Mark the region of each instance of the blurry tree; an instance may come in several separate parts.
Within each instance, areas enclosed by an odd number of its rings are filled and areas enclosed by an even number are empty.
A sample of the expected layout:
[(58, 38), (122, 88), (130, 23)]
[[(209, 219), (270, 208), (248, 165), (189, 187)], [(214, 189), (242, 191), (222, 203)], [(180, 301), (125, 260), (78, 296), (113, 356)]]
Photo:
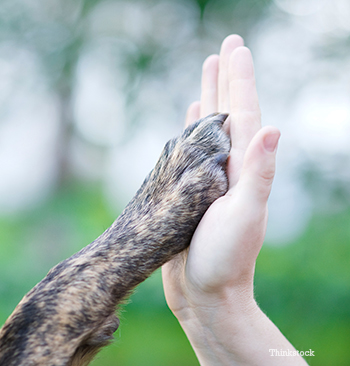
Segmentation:
[[(59, 107), (60, 132), (57, 137), (59, 149), (57, 153), (58, 180), (62, 183), (70, 177), (69, 166), (69, 154), (72, 137), (76, 132), (74, 128), (73, 97), (76, 67), (83, 50), (86, 45), (97, 37), (120, 37), (117, 26), (113, 32), (106, 35), (96, 34), (91, 26), (91, 16), (100, 5), (109, 4), (123, 5), (126, 1), (80, 0), (48, 0), (43, 2), (36, 0), (2, 0), (0, 12), (0, 42), (11, 42), (14, 47), (19, 46), (24, 47), (37, 56), (41, 69), (56, 96)], [(244, 33), (256, 19), (263, 15), (263, 9), (269, 4), (271, 0), (191, 0), (187, 2), (176, 0), (171, 1), (195, 8), (198, 15), (197, 19), (191, 20), (197, 23), (195, 27), (199, 43), (207, 22), (214, 22), (213, 27), (225, 25), (226, 29), (225, 33), (237, 32)], [(125, 48), (124, 53), (124, 61), (122, 66), (127, 77), (125, 85), (126, 108), (132, 108), (137, 90), (139, 75), (157, 71), (164, 72), (167, 67), (163, 61), (163, 57), (173, 45), (170, 41), (166, 46), (157, 41), (156, 34), (148, 34), (136, 43), (136, 48)], [(128, 3), (142, 4), (147, 8), (168, 1), (156, 0), (140, 1), (136, 0)], [(128, 28), (123, 30), (122, 36), (128, 38)], [(144, 17), (149, 16), (145, 12)], [(211, 32), (212, 28), (205, 32)], [(188, 41), (184, 38), (182, 42)]]

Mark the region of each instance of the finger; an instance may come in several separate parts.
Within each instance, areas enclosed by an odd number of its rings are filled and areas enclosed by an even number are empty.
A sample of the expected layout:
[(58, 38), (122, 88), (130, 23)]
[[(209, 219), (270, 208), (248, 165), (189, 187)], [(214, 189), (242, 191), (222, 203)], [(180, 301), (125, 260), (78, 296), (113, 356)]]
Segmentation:
[(230, 103), (229, 80), (229, 73), (230, 55), (236, 48), (244, 45), (244, 41), (240, 36), (236, 35), (230, 35), (224, 39), (221, 47), (220, 54), (219, 70), (218, 85), (218, 111), (224, 113), (230, 113)]
[(203, 64), (202, 73), (201, 103), (200, 117), (204, 117), (212, 113), (217, 112), (218, 88), (218, 81), (219, 55), (212, 55), (207, 58)]
[(251, 53), (249, 49), (245, 47), (239, 47), (230, 55), (229, 80), (231, 118), (230, 131), (233, 149), (245, 150), (256, 133), (261, 127), (261, 117), (255, 79), (253, 61)]
[(185, 123), (185, 127), (187, 127), (194, 122), (200, 118), (200, 103), (199, 101), (195, 101), (188, 107), (186, 115)]
[(270, 193), (275, 172), (275, 165), (277, 145), (280, 137), (280, 133), (278, 129), (272, 126), (268, 126), (261, 129), (254, 137), (251, 141), (246, 152), (239, 180), (234, 190), (239, 190), (241, 199), (252, 200), (257, 204), (266, 205)]

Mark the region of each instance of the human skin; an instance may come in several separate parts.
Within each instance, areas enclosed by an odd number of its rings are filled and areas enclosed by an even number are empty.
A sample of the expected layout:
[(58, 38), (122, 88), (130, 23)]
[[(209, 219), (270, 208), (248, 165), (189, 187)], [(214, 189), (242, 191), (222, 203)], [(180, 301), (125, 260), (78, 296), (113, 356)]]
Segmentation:
[(224, 124), (231, 138), (232, 145), (227, 167), (229, 191), (211, 205), (198, 225), (189, 248), (164, 265), (162, 270), (165, 295), (168, 305), (181, 324), (196, 354), (201, 365), (284, 365), (308, 365), (301, 356), (272, 356), (269, 350), (274, 349), (293, 352), (295, 349), (268, 317), (264, 314), (255, 301), (253, 284), (255, 263), (264, 240), (268, 214), (267, 203), (275, 172), (276, 151), (280, 134), (278, 129), (271, 126), (261, 127), (261, 118), (251, 53), (244, 45), (243, 39), (237, 35), (230, 35), (223, 41), (219, 55), (210, 55), (203, 64), (201, 100), (192, 104), (187, 111), (186, 126), (198, 118), (214, 112), (223, 112), (231, 114)]

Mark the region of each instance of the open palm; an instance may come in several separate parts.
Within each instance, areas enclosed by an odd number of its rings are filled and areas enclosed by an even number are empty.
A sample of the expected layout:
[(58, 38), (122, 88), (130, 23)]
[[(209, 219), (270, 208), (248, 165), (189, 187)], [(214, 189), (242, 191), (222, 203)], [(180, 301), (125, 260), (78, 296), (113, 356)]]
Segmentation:
[(230, 116), (224, 125), (231, 138), (232, 146), (227, 165), (229, 188), (227, 193), (212, 204), (202, 219), (195, 232), (189, 250), (179, 255), (163, 267), (163, 280), (166, 298), (169, 306), (178, 318), (185, 317), (190, 306), (201, 306), (204, 300), (207, 307), (212, 299), (214, 307), (228, 288), (243, 286), (251, 287), (254, 273), (254, 264), (264, 238), (267, 219), (267, 201), (274, 174), (275, 150), (279, 136), (279, 131), (272, 127), (261, 128), (261, 120), (252, 59), (250, 51), (244, 46), (242, 38), (236, 35), (231, 35), (224, 40), (219, 55), (210, 55), (203, 64), (201, 101), (192, 104), (187, 112), (186, 125), (213, 112), (227, 112)]

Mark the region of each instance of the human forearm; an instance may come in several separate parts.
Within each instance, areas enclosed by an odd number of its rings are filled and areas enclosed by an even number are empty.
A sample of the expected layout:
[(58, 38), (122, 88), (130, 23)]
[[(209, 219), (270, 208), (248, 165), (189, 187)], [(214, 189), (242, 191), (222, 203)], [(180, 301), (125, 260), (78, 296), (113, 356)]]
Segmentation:
[[(271, 126), (261, 127), (261, 117), (255, 80), (252, 56), (248, 48), (243, 47), (243, 40), (238, 35), (231, 35), (224, 40), (220, 50), (220, 55), (209, 56), (203, 66), (201, 102), (192, 105), (188, 112), (187, 125), (194, 115), (218, 111), (229, 112), (230, 116), (225, 125), (231, 136), (231, 150), (227, 165), (229, 188), (228, 192), (213, 203), (202, 218), (192, 238), (189, 250), (177, 256), (163, 267), (163, 280), (166, 299), (187, 335), (196, 353), (201, 365), (269, 365), (306, 365), (306, 363), (273, 323), (267, 317), (256, 304), (253, 294), (254, 270), (256, 260), (264, 240), (267, 222), (267, 203), (275, 172), (276, 151), (280, 135), (279, 130)], [(280, 351), (280, 356), (271, 350)]]
[(180, 322), (194, 349), (199, 361), (202, 366), (217, 365), (251, 365), (268, 366), (289, 365), (298, 366), (307, 365), (304, 359), (296, 353), (295, 349), (274, 324), (262, 311), (253, 300), (241, 307), (235, 302), (229, 302), (216, 309), (210, 308), (198, 308), (189, 311), (186, 318)]

